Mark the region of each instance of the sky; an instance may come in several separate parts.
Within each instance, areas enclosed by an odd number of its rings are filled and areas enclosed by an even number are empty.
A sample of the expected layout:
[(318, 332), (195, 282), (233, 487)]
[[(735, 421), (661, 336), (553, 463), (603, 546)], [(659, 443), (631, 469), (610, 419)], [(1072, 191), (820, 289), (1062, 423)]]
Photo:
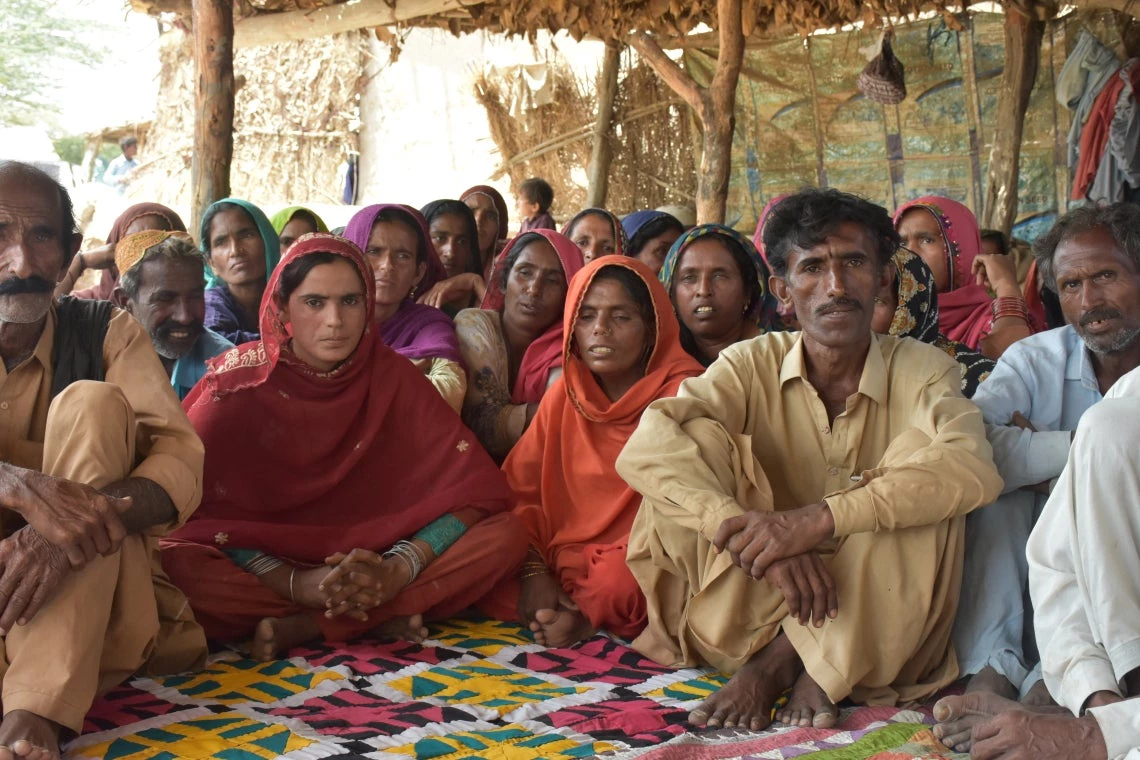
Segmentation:
[(71, 64), (61, 67), (61, 85), (56, 96), (61, 108), (59, 126), (64, 133), (78, 134), (154, 117), (159, 74), (158, 25), (154, 19), (127, 9), (126, 0), (49, 0), (59, 14), (99, 22), (106, 28), (94, 27), (92, 41), (108, 48), (108, 55), (102, 64), (93, 68)]

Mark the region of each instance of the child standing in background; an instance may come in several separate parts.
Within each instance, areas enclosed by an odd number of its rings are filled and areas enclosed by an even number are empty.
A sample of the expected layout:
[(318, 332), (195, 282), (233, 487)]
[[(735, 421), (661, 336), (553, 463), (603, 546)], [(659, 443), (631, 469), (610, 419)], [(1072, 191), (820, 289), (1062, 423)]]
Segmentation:
[(552, 204), (554, 194), (551, 185), (542, 178), (533, 177), (524, 181), (519, 188), (518, 209), (523, 220), (520, 234), (530, 231), (540, 229), (556, 230), (556, 225), (553, 218), (549, 213), (549, 209)]

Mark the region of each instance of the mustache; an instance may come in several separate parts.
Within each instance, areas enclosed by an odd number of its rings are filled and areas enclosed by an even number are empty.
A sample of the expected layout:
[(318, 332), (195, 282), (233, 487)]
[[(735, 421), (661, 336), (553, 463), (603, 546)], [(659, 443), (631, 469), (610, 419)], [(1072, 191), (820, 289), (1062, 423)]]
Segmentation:
[(53, 293), (55, 288), (55, 283), (37, 275), (33, 275), (26, 278), (12, 277), (0, 281), (0, 296), (36, 293)]
[(863, 305), (856, 300), (848, 297), (841, 296), (826, 303), (816, 308), (813, 313), (818, 317), (840, 308), (849, 307), (859, 310), (863, 310)]
[(1079, 318), (1079, 325), (1083, 327), (1096, 321), (1111, 319), (1121, 317), (1120, 311), (1112, 309), (1098, 309), (1086, 313)]
[(202, 332), (204, 328), (203, 323), (198, 321), (187, 323), (180, 323), (172, 320), (168, 320), (155, 327), (155, 332), (159, 338), (168, 337), (171, 332), (177, 330), (183, 330), (191, 332)]

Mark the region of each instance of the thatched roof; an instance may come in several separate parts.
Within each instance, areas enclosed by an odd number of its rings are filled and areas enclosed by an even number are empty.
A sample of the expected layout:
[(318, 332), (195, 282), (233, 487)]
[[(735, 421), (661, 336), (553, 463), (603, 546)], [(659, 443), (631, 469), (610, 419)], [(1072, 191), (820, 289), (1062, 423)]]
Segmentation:
[[(433, 3), (425, 0), (359, 0), (356, 6), (383, 6), (401, 22), (417, 26), (442, 26), (455, 32), (479, 30), (531, 36), (540, 31), (564, 31), (579, 39), (588, 36), (603, 39), (621, 38), (633, 31), (646, 31), (673, 39), (687, 34), (703, 23), (716, 28), (717, 0), (492, 0), (485, 2), (462, 1)], [(870, 22), (882, 17), (897, 17), (924, 10), (941, 10), (951, 0), (744, 0), (744, 31), (746, 36), (765, 31), (785, 31), (805, 34), (858, 21)], [(299, 12), (317, 16), (343, 4), (346, 0), (238, 0), (235, 6), (239, 21), (256, 18), (260, 22), (268, 21), (272, 13), (282, 20)], [(136, 11), (152, 13), (167, 11), (188, 17), (190, 0), (129, 0)], [(436, 5), (443, 9), (425, 14), (411, 9), (412, 18), (400, 18), (402, 5), (429, 9)]]

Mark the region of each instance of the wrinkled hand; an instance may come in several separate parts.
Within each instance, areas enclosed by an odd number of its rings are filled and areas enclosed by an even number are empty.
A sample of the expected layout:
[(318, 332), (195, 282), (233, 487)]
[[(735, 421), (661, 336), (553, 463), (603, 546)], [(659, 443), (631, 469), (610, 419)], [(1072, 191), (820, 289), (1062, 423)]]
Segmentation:
[(815, 627), (821, 627), (828, 618), (834, 619), (838, 612), (838, 596), (835, 582), (821, 556), (813, 551), (772, 563), (762, 578), (778, 588), (784, 595), (789, 613), (802, 625), (807, 625), (814, 620)]
[(366, 620), (369, 611), (393, 599), (410, 581), (410, 571), (403, 561), (396, 558), (386, 559), (374, 552), (357, 548), (347, 554), (339, 553), (327, 557), (325, 563), (333, 568), (318, 587), (326, 594), (326, 617), (346, 615), (358, 620)]
[(535, 574), (520, 581), (520, 593), (518, 607), (520, 621), (525, 625), (535, 621), (535, 613), (540, 609), (557, 609), (561, 606), (571, 609), (578, 609), (563, 591), (557, 579), (548, 574)]
[(49, 543), (30, 526), (26, 526), (0, 542), (0, 636), (5, 635), (16, 625), (30, 622), (44, 604), (50, 600), (70, 571), (69, 563), (63, 551)]
[(464, 273), (444, 280), (438, 283), (418, 299), (418, 303), (442, 309), (445, 304), (475, 292), (475, 279), (482, 279), (473, 273)]
[(115, 262), (114, 255), (114, 246), (110, 245), (102, 245), (82, 252), (82, 256), (83, 264), (85, 269), (105, 269), (113, 267)]
[(833, 535), (834, 524), (829, 507), (823, 502), (798, 509), (770, 512), (753, 510), (742, 515), (725, 520), (716, 533), (713, 543), (718, 552), (728, 550), (734, 563), (755, 579), (762, 578), (772, 563), (814, 550), (823, 541)]
[(1107, 758), (1106, 744), (1098, 723), (1092, 716), (1078, 718), (1066, 713), (1034, 713), (1016, 709), (1002, 713), (990, 720), (976, 726), (973, 730), (971, 756), (972, 760), (1069, 760), (1073, 758)]
[(127, 532), (120, 516), (132, 507), (130, 497), (116, 498), (106, 495), (87, 485), (28, 471), (22, 478), (21, 503), (5, 505), (19, 513), (47, 542), (64, 550), (72, 568), (77, 569), (100, 555), (108, 555), (117, 551)]
[(979, 254), (975, 259), (972, 265), (973, 273), (977, 284), (987, 287), (999, 296), (1021, 296), (1017, 278), (1016, 263), (1011, 256), (1003, 254)]

